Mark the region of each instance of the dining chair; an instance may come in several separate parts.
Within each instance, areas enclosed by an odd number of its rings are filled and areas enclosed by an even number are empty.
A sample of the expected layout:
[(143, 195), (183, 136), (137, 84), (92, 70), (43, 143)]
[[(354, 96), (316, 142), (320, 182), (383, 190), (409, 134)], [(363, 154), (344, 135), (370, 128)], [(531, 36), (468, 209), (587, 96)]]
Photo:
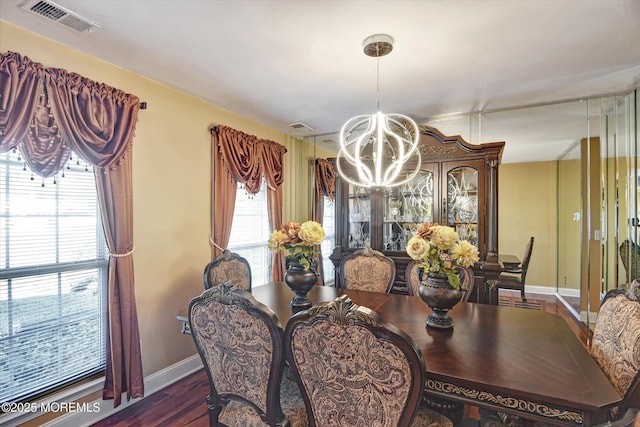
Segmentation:
[[(636, 280), (626, 288), (619, 288), (608, 291), (603, 300), (597, 315), (591, 343), (591, 355), (622, 398), (620, 404), (609, 411), (609, 421), (600, 427), (627, 427), (634, 426), (636, 421), (640, 422), (640, 361), (640, 292), (640, 283)], [(480, 423), (481, 427), (510, 427), (521, 426), (523, 422), (519, 417), (481, 409), (480, 413), (481, 419)], [(535, 422), (533, 427), (546, 427), (550, 424)]]
[(531, 257), (534, 242), (534, 238), (532, 235), (526, 245), (524, 255), (519, 269), (504, 271), (499, 275), (497, 285), (498, 288), (520, 290), (522, 301), (526, 303), (525, 290), (525, 281)]
[(348, 296), (342, 295), (333, 301), (321, 303), (294, 315), (289, 321), (285, 329), (285, 344), (286, 356), (300, 387), (309, 417), (309, 426), (425, 426), (452, 427), (453, 423), (444, 416), (421, 405), (425, 381), (425, 368), (421, 353), (411, 338), (398, 328), (384, 320), (371, 309), (354, 304)]
[(341, 261), (339, 269), (340, 283), (341, 288), (361, 290), (384, 293), (389, 293), (393, 287), (396, 271), (395, 262), (390, 258), (378, 251), (368, 247), (358, 250), (345, 256)]
[[(411, 260), (407, 265), (405, 271), (405, 280), (407, 287), (407, 291), (409, 295), (419, 295), (419, 288), (420, 284), (419, 275), (419, 268), (417, 263), (415, 260)], [(459, 267), (461, 276), (461, 288), (466, 290), (464, 295), (461, 301), (466, 302), (470, 301), (475, 289), (475, 278), (472, 268), (467, 268)]]
[(619, 254), (626, 272), (626, 282), (630, 284), (633, 280), (640, 279), (640, 246), (626, 239), (621, 244), (619, 248)]
[(192, 336), (208, 377), (210, 390), (206, 399), (210, 426), (262, 426), (266, 424), (272, 426), (308, 426), (308, 421), (302, 397), (292, 373), (286, 374), (284, 354), (283, 337), (283, 328), (272, 310), (255, 299), (248, 291), (235, 288), (230, 280), (212, 287), (193, 299), (189, 305), (189, 322)]
[(203, 277), (205, 289), (209, 289), (214, 285), (230, 280), (236, 288), (251, 291), (251, 270), (249, 262), (244, 258), (238, 254), (226, 249), (205, 267)]
[(622, 417), (631, 408), (640, 409), (640, 350), (640, 296), (640, 282), (635, 279), (627, 289), (612, 289), (604, 297), (597, 315), (591, 346), (591, 354), (622, 398), (621, 404), (611, 410), (610, 420), (616, 420)]

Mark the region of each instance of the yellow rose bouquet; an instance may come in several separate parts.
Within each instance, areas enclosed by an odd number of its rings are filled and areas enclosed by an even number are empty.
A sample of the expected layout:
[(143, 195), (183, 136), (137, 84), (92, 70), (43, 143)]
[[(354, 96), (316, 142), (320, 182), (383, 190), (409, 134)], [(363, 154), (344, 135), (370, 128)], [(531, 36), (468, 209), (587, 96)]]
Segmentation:
[(316, 256), (317, 252), (316, 247), (321, 244), (325, 236), (325, 232), (320, 223), (310, 220), (301, 224), (293, 221), (284, 224), (281, 229), (273, 231), (269, 239), (268, 244), (269, 249), (274, 250), (284, 250), (287, 252), (286, 259), (287, 266), (293, 262), (300, 264), (305, 270), (309, 270), (316, 273), (317, 260)]
[(460, 281), (455, 266), (468, 267), (479, 261), (479, 255), (478, 248), (466, 240), (461, 240), (458, 233), (451, 227), (432, 223), (424, 223), (419, 226), (412, 238), (408, 241), (406, 251), (411, 258), (417, 261), (418, 265), (425, 272), (446, 275), (449, 283), (455, 289), (460, 289)]

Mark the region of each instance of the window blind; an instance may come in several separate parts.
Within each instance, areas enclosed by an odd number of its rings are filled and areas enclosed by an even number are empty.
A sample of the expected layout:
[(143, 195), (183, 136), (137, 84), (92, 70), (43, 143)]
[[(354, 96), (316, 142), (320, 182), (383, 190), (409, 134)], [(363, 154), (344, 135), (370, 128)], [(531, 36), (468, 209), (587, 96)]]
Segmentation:
[(44, 180), (32, 174), (16, 152), (0, 154), (0, 402), (11, 402), (27, 400), (82, 378), (103, 371), (105, 366), (106, 288), (108, 255), (100, 217), (93, 170), (74, 157), (61, 175)]
[(268, 240), (271, 233), (268, 220), (268, 209), (265, 183), (263, 182), (259, 192), (254, 195), (248, 194), (240, 184), (236, 194), (236, 202), (228, 249), (247, 259), (251, 267), (252, 281), (252, 288), (270, 282), (272, 254), (268, 247)]

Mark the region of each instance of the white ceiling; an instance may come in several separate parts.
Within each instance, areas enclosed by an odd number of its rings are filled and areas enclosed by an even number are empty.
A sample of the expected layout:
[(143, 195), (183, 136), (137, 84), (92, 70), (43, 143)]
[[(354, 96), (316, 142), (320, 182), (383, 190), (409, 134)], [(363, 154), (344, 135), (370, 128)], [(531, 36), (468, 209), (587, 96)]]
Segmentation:
[[(629, 91), (640, 83), (640, 0), (321, 0), (59, 0), (55, 3), (102, 26), (90, 33), (78, 33), (19, 8), (25, 0), (0, 0), (0, 18), (9, 22), (282, 131), (297, 136), (321, 135), (339, 131), (341, 124), (354, 115), (376, 111), (376, 59), (364, 55), (361, 42), (371, 34), (386, 33), (395, 39), (394, 51), (380, 59), (380, 103), (382, 112), (405, 114), (424, 124), (437, 117), (462, 113), (499, 110)], [(482, 142), (507, 140), (503, 162), (534, 161), (558, 158), (582, 130), (564, 131), (525, 124), (541, 109), (510, 112), (504, 124), (481, 135)], [(311, 126), (314, 131), (298, 132), (288, 126), (299, 121)], [(537, 132), (543, 128), (550, 137), (542, 147)], [(585, 129), (584, 118), (579, 113), (575, 125)], [(573, 102), (570, 110), (585, 111)], [(561, 128), (572, 128), (566, 120)]]

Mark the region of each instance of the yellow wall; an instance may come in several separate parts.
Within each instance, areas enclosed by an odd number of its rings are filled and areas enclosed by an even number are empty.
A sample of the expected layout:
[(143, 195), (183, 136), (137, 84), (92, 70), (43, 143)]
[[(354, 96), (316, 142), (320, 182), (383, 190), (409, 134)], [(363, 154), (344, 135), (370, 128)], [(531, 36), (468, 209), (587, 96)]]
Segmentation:
[(190, 337), (180, 334), (176, 314), (187, 306), (190, 299), (203, 290), (202, 269), (210, 259), (210, 152), (211, 138), (208, 130), (211, 125), (224, 124), (247, 133), (284, 144), (288, 151), (285, 157), (285, 221), (289, 216), (305, 220), (308, 214), (307, 168), (310, 146), (285, 134), (123, 69), (55, 43), (0, 20), (0, 52), (15, 51), (45, 66), (63, 68), (134, 94), (148, 103), (148, 109), (140, 111), (133, 147), (134, 237), (135, 286), (141, 339), (144, 375), (147, 376), (195, 354), (195, 348)]
[(560, 292), (569, 289), (580, 291), (581, 286), (581, 222), (572, 216), (577, 213), (581, 216), (582, 208), (580, 159), (566, 159), (558, 162), (558, 188), (559, 193), (558, 224), (558, 287)]
[(557, 171), (556, 162), (536, 162), (534, 163), (502, 164), (499, 168), (498, 195), (498, 222), (499, 238), (498, 245), (500, 253), (517, 255), (521, 259), (529, 237), (534, 236), (534, 245), (526, 281), (526, 285), (556, 287), (557, 225)]

